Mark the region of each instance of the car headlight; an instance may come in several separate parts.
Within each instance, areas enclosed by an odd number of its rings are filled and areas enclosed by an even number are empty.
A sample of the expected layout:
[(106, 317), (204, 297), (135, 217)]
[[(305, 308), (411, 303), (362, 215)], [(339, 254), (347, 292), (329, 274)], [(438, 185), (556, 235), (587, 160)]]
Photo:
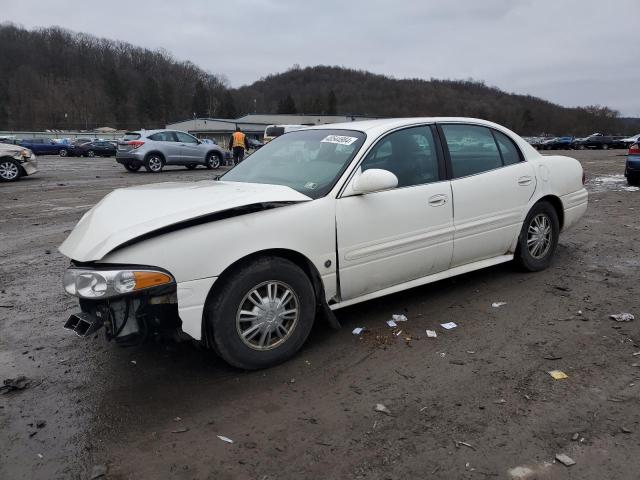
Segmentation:
[(164, 272), (152, 270), (92, 270), (73, 268), (68, 268), (64, 276), (64, 286), (67, 293), (83, 298), (91, 299), (108, 298), (163, 285), (171, 284), (175, 281), (172, 276)]
[(30, 158), (31, 154), (31, 152), (30, 151), (26, 149), (23, 149), (15, 153), (14, 158), (18, 160), (24, 160)]

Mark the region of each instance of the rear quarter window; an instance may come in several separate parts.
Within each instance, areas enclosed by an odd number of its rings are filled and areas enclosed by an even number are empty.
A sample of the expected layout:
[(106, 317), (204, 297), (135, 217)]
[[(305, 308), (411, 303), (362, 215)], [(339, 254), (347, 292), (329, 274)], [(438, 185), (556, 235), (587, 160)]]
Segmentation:
[(141, 136), (140, 133), (134, 132), (128, 132), (124, 135), (123, 140), (125, 141), (129, 141), (136, 140), (140, 139)]

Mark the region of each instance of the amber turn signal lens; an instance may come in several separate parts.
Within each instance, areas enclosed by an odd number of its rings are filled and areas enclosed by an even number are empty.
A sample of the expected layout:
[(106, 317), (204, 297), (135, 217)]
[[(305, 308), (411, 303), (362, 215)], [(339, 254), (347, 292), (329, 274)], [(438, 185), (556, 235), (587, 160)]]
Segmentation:
[(160, 272), (138, 271), (133, 272), (135, 280), (135, 290), (137, 290), (156, 286), (171, 283), (172, 279), (169, 275)]

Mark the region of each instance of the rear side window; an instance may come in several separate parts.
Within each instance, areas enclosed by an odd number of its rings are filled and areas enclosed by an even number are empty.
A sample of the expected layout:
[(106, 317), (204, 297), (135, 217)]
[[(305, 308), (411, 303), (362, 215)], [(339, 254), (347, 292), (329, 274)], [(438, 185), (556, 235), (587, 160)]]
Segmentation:
[[(505, 166), (515, 164), (520, 162), (521, 158), (519, 150), (513, 141), (503, 133), (494, 130), (493, 132), (494, 136), (499, 148)], [(554, 139), (557, 141), (563, 139)]]
[(458, 178), (480, 173), (502, 167), (502, 160), (495, 141), (489, 128), (473, 125), (446, 124), (441, 126), (450, 154), (453, 178)]
[(171, 142), (176, 141), (172, 132), (159, 132), (157, 133), (149, 136), (148, 138), (154, 141), (160, 141)]
[(136, 132), (126, 132), (123, 138), (124, 141), (129, 141), (136, 140), (140, 139), (141, 136), (140, 133)]

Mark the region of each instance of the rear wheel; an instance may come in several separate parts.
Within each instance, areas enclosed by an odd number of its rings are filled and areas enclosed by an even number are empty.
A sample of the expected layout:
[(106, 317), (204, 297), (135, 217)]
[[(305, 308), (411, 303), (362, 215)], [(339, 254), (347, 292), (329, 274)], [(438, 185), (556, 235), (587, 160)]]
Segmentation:
[(0, 162), (0, 181), (7, 182), (15, 181), (19, 178), (20, 174), (20, 169), (18, 163), (13, 160), (7, 159), (2, 159)]
[(607, 144), (603, 144), (602, 147), (603, 150), (607, 150), (609, 147), (609, 145)]
[(87, 156), (90, 157), (95, 157), (95, 152), (92, 150), (88, 150), (87, 152)]
[(222, 160), (221, 156), (216, 152), (209, 152), (205, 160), (205, 164), (208, 169), (215, 169), (219, 168)]
[(313, 286), (305, 273), (296, 265), (288, 260), (277, 257), (265, 257), (239, 267), (223, 280), (223, 284), (208, 301), (206, 308), (206, 319), (207, 337), (221, 357), (231, 365), (245, 369), (256, 369), (269, 367), (285, 361), (294, 355), (304, 343), (310, 333), (315, 315), (315, 298)]
[(126, 163), (124, 165), (125, 169), (131, 172), (136, 172), (141, 168), (141, 164)]
[(516, 253), (516, 259), (523, 268), (529, 271), (537, 271), (545, 269), (550, 265), (559, 237), (559, 223), (558, 216), (554, 207), (545, 200), (534, 205), (527, 216), (523, 225), (518, 241), (518, 245)]
[(148, 172), (157, 173), (161, 172), (164, 163), (162, 157), (158, 154), (150, 154), (145, 158), (144, 163), (145, 168)]

